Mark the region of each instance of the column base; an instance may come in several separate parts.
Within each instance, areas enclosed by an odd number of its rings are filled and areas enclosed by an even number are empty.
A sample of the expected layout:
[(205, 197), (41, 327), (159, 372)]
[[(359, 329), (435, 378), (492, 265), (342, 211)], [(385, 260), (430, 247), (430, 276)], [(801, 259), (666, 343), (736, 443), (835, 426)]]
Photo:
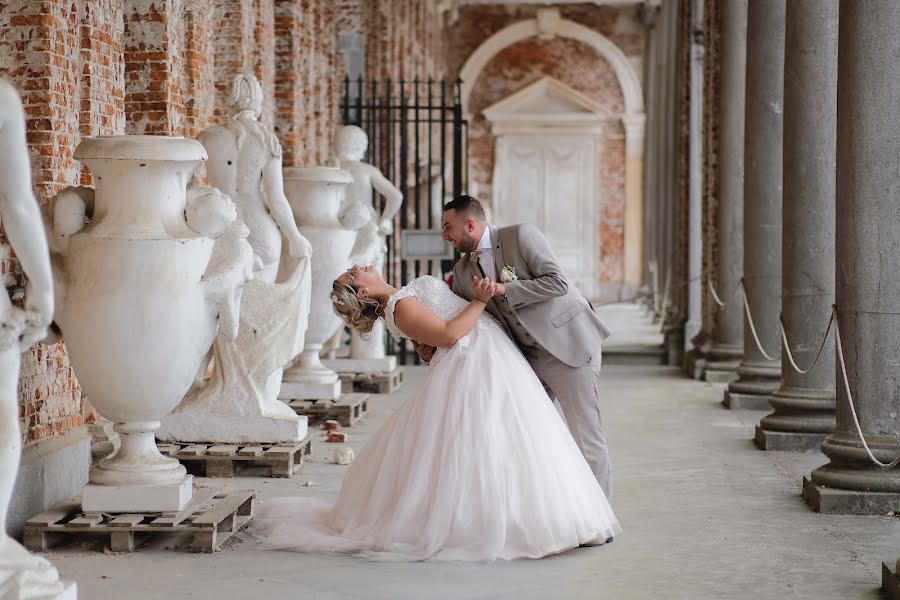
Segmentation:
[(761, 410), (759, 411), (771, 410), (771, 406), (769, 402), (769, 395), (738, 393), (727, 390), (725, 390), (722, 405), (726, 408), (734, 410)]
[(339, 378), (334, 381), (329, 383), (311, 382), (301, 382), (283, 381), (281, 387), (278, 397), (281, 401), (303, 400), (334, 400), (340, 397), (341, 393), (341, 382)]
[(395, 356), (387, 356), (378, 358), (349, 358), (327, 359), (322, 360), (322, 364), (331, 369), (339, 373), (383, 374), (392, 372), (397, 367), (397, 360)]
[(701, 380), (707, 367), (707, 357), (699, 350), (695, 348), (689, 351), (685, 355), (684, 369), (687, 376), (696, 380)]
[(880, 515), (884, 515), (900, 506), (900, 492), (879, 492), (839, 489), (817, 485), (810, 479), (804, 476), (802, 486), (802, 496), (812, 510), (824, 514)]
[(827, 433), (809, 433), (776, 431), (766, 430), (757, 425), (755, 431), (754, 442), (760, 450), (775, 451), (815, 451), (820, 449), (822, 443), (828, 435)]
[(894, 572), (887, 563), (882, 563), (882, 582), (881, 589), (885, 597), (889, 600), (900, 600), (900, 579), (898, 579), (897, 570), (898, 570), (896, 565), (894, 565)]
[(86, 484), (82, 491), (82, 511), (87, 512), (170, 512), (179, 511), (185, 507), (192, 497), (192, 475), (186, 475), (180, 483), (169, 485), (106, 485)]
[(729, 384), (738, 379), (737, 369), (740, 363), (736, 362), (707, 362), (703, 378), (708, 382), (713, 383), (720, 383)]

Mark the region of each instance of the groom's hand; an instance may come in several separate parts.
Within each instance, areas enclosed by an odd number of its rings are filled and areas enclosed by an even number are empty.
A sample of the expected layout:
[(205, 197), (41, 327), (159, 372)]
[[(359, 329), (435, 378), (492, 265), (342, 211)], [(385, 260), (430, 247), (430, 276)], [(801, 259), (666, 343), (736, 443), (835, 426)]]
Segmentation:
[(425, 362), (430, 362), (436, 350), (435, 347), (412, 340), (412, 343), (416, 352), (421, 359)]

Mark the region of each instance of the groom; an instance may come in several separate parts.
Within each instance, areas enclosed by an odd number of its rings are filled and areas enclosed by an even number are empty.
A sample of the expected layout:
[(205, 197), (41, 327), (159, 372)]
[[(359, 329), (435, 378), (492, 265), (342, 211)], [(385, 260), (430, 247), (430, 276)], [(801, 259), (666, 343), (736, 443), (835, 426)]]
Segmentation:
[[(495, 294), (486, 309), (504, 325), (509, 336), (519, 347), (551, 397), (555, 396), (563, 410), (570, 432), (607, 497), (611, 498), (611, 470), (606, 442), (602, 432), (599, 407), (601, 343), (610, 333), (581, 293), (569, 283), (547, 240), (539, 230), (528, 223), (500, 228), (489, 227), (482, 204), (474, 197), (463, 195), (444, 205), (443, 236), (459, 252), (466, 253), (455, 265), (453, 271), (453, 292), (471, 301), (473, 277), (488, 278), (495, 282)], [(432, 348), (416, 344), (416, 349), (423, 358), (430, 359)]]

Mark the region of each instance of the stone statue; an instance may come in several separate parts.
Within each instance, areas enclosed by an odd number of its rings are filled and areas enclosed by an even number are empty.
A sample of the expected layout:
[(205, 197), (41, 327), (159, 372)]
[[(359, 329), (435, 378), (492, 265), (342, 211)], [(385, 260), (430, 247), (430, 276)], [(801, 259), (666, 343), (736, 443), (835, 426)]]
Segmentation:
[[(53, 316), (54, 300), (51, 269), (47, 243), (39, 209), (31, 189), (31, 168), (26, 144), (24, 112), (17, 94), (9, 83), (0, 79), (0, 216), (6, 235), (27, 278), (24, 310), (12, 305), (8, 294), (0, 293), (0, 524), (5, 524), (20, 459), (22, 438), (19, 428), (19, 405), (17, 392), (21, 355), (35, 342), (44, 338)], [(76, 598), (75, 584), (64, 585), (52, 564), (44, 558), (31, 554), (7, 534), (0, 530), (0, 598)]]
[[(384, 274), (387, 249), (385, 237), (393, 232), (393, 219), (402, 206), (403, 193), (386, 178), (378, 168), (362, 161), (368, 146), (368, 137), (360, 127), (350, 125), (342, 127), (337, 134), (336, 153), (341, 168), (349, 172), (354, 179), (347, 192), (348, 201), (366, 210), (369, 214), (368, 223), (360, 229), (351, 258), (352, 263), (362, 265), (372, 265)], [(359, 359), (382, 359), (385, 355), (384, 329), (383, 322), (379, 321), (366, 340), (355, 334), (351, 334), (350, 358), (355, 361)], [(373, 190), (385, 197), (386, 202), (380, 215), (373, 205)]]
[(236, 205), (238, 218), (246, 224), (250, 231), (249, 243), (262, 262), (262, 268), (256, 272), (256, 278), (269, 283), (275, 282), (282, 253), (282, 236), (288, 241), (288, 253), (294, 260), (311, 256), (311, 245), (299, 232), (283, 189), (282, 162), (282, 150), (278, 139), (258, 119), (262, 109), (262, 88), (255, 76), (242, 74), (235, 77), (229, 87), (227, 104), (234, 112), (226, 124), (209, 127), (200, 133), (197, 138), (210, 154), (206, 166), (210, 184), (229, 196)]
[[(158, 437), (172, 442), (269, 443), (300, 441), (307, 434), (307, 418), (299, 416), (278, 398), (284, 367), (302, 351), (309, 315), (311, 272), (310, 267), (311, 245), (298, 229), (283, 189), (281, 147), (276, 137), (258, 119), (262, 104), (262, 89), (255, 76), (237, 75), (230, 85), (227, 104), (236, 112), (226, 124), (213, 126), (200, 133), (198, 139), (208, 152), (207, 172), (210, 184), (229, 195), (236, 205), (238, 216), (250, 228), (249, 242), (262, 263), (254, 279), (245, 287), (241, 303), (238, 335), (235, 340), (219, 334), (213, 346), (214, 366), (210, 380), (198, 382), (174, 411), (164, 419)], [(282, 236), (287, 239), (287, 254), (282, 262)], [(285, 280), (276, 283), (279, 273)]]

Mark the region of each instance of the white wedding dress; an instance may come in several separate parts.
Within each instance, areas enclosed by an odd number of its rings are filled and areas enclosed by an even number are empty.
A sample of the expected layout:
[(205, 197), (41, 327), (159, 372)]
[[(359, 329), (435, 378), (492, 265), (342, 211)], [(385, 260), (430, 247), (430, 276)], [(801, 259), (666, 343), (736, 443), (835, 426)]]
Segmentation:
[[(384, 424), (349, 467), (335, 505), (311, 498), (279, 498), (262, 504), (250, 532), (267, 548), (315, 552), (348, 552), (384, 560), (439, 560), (492, 561), (496, 559), (536, 558), (564, 551), (589, 541), (617, 535), (622, 531), (609, 503), (567, 429), (525, 358), (494, 318), (484, 312), (473, 330), (452, 347), (438, 349), (431, 362), (426, 381)], [(397, 301), (412, 296), (447, 321), (468, 306), (438, 278), (419, 277), (393, 294), (386, 305), (386, 325), (395, 336), (403, 335), (394, 324), (393, 313)]]

